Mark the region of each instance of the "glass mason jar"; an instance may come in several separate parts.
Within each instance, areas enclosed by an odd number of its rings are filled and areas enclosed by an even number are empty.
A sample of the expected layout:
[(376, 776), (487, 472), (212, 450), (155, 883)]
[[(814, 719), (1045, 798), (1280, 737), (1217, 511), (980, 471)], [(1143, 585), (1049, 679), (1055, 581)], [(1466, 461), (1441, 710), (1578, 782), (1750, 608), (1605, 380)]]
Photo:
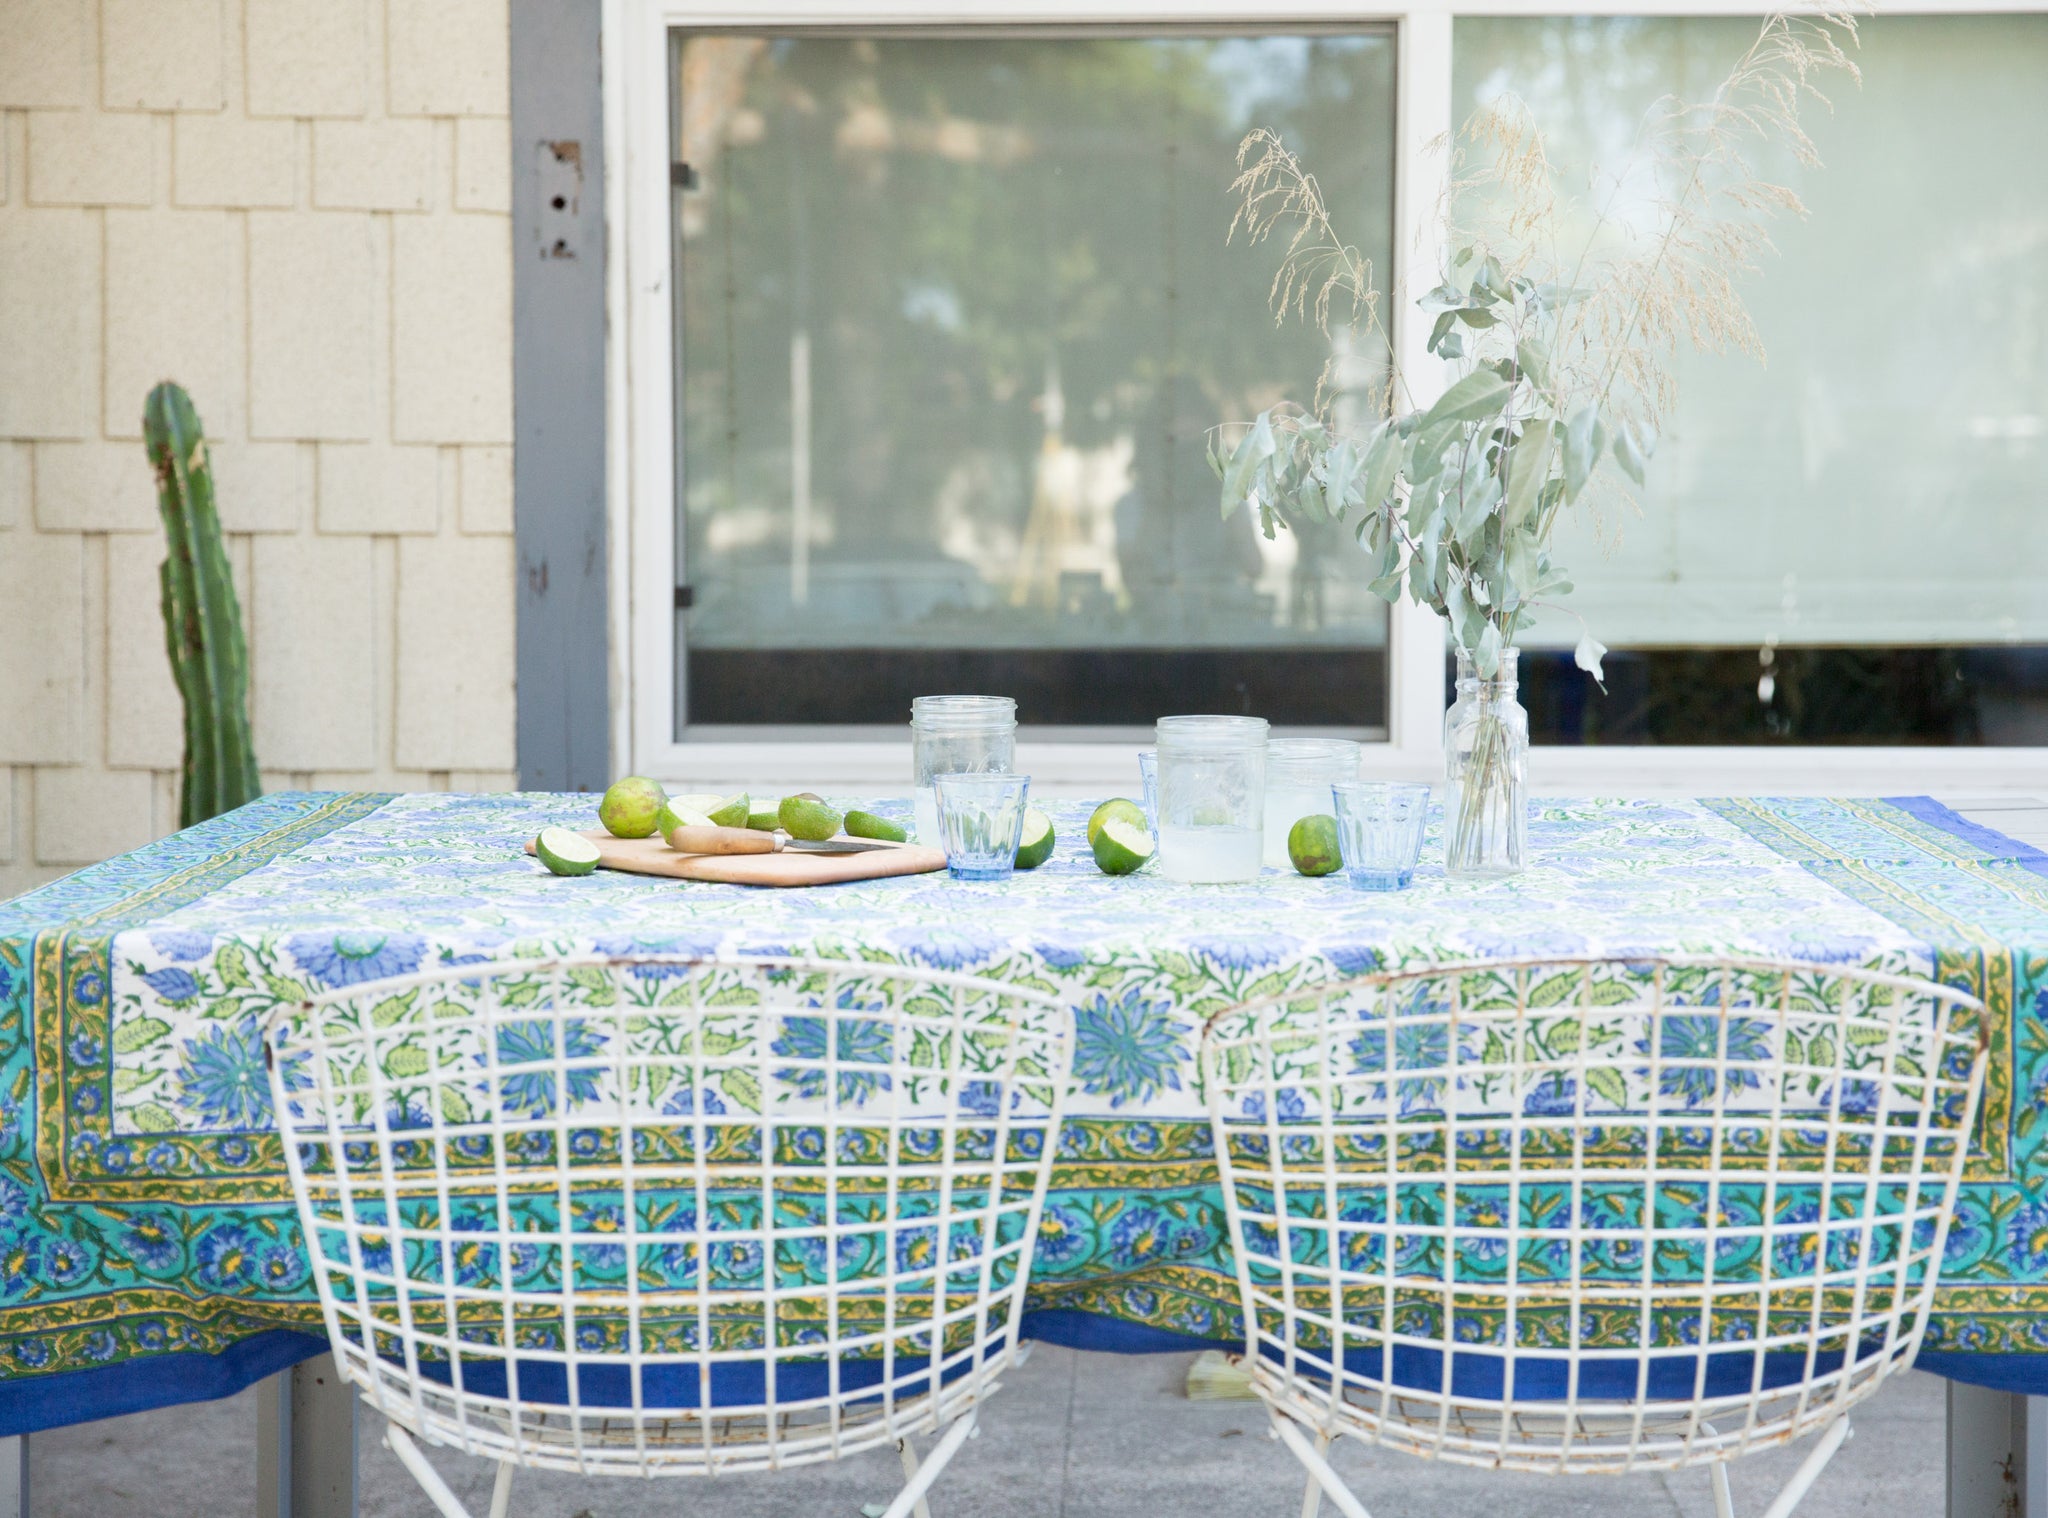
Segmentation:
[(916, 839), (920, 844), (943, 848), (933, 776), (943, 773), (1006, 773), (1014, 770), (1016, 718), (1013, 698), (970, 695), (922, 696), (913, 700), (911, 722)]
[(1481, 679), (1464, 651), (1457, 654), (1456, 700), (1445, 716), (1444, 741), (1449, 788), (1445, 820), (1446, 874), (1453, 878), (1494, 878), (1518, 873), (1524, 866), (1527, 823), (1526, 781), (1529, 740), (1527, 713), (1518, 700), (1518, 649), (1504, 649), (1495, 676)]
[(1184, 882), (1211, 883), (1250, 881), (1257, 877), (1261, 864), (1268, 723), (1256, 717), (1178, 716), (1159, 719), (1156, 726), (1159, 871), (1167, 878)]
[(1304, 816), (1331, 815), (1332, 785), (1357, 779), (1363, 750), (1358, 742), (1332, 739), (1273, 739), (1267, 745), (1265, 797), (1263, 813), (1263, 864), (1274, 869), (1292, 869), (1288, 838), (1294, 823)]

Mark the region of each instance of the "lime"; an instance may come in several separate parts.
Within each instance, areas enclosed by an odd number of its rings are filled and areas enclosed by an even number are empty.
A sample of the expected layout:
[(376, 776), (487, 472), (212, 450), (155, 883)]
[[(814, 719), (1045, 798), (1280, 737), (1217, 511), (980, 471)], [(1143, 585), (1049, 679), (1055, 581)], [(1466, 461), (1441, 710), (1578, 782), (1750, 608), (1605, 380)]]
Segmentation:
[(623, 838), (645, 838), (656, 832), (658, 814), (669, 799), (659, 783), (645, 777), (631, 776), (616, 782), (606, 791), (600, 805), (599, 815), (602, 825), (615, 836)]
[(1056, 837), (1050, 820), (1041, 810), (1028, 808), (1023, 821), (1020, 844), (1015, 857), (1015, 869), (1035, 869), (1051, 856)]
[(600, 856), (597, 845), (576, 832), (561, 827), (550, 827), (541, 831), (535, 842), (535, 854), (551, 872), (563, 876), (587, 876), (596, 869)]
[(716, 794), (693, 793), (672, 799), (672, 803), (677, 809), (709, 814), (722, 805), (725, 798)]
[(745, 824), (749, 829), (772, 832), (776, 831), (779, 826), (777, 809), (769, 808), (750, 813)]
[(1135, 802), (1119, 798), (1104, 802), (1095, 809), (1087, 824), (1087, 838), (1092, 848), (1105, 826), (1109, 821), (1121, 821), (1142, 832), (1146, 830), (1148, 823), (1142, 808)]
[(745, 827), (751, 814), (749, 797), (745, 791), (707, 808), (699, 808), (713, 825), (737, 827)]
[(1096, 863), (1103, 872), (1115, 876), (1129, 875), (1139, 869), (1152, 857), (1155, 845), (1152, 836), (1140, 825), (1133, 825), (1119, 818), (1113, 818), (1105, 823), (1093, 841), (1093, 852)]
[[(710, 818), (700, 811), (678, 802), (672, 802), (663, 806), (657, 815), (655, 832), (665, 839), (678, 826), (701, 826), (710, 825)], [(684, 798), (685, 801), (698, 798)]]
[(1342, 863), (1336, 818), (1325, 814), (1300, 817), (1293, 825), (1288, 836), (1289, 856), (1298, 872), (1305, 876), (1315, 877), (1328, 875), (1338, 870)]
[(841, 815), (821, 800), (806, 793), (783, 798), (778, 809), (778, 818), (781, 828), (793, 838), (802, 841), (824, 841), (837, 835), (841, 824)]
[(844, 820), (844, 828), (847, 834), (852, 837), (901, 843), (907, 840), (907, 833), (901, 826), (877, 815), (861, 810), (852, 810), (847, 813)]

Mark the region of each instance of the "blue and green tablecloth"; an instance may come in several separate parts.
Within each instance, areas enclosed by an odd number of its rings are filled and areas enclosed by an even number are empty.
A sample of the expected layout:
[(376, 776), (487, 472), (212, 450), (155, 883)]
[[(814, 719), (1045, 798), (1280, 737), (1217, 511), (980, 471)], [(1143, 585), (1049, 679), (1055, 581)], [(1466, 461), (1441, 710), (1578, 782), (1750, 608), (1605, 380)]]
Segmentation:
[(1920, 798), (1539, 802), (1529, 830), (1533, 867), (1511, 882), (1454, 887), (1426, 863), (1412, 891), (1381, 896), (1271, 871), (1248, 886), (1181, 887), (1150, 874), (1110, 880), (1077, 847), (1086, 807), (1056, 809), (1061, 844), (1052, 863), (1003, 885), (961, 886), (940, 875), (783, 892), (602, 874), (558, 880), (520, 851), (543, 824), (589, 825), (589, 796), (290, 794), (273, 796), (0, 906), (0, 1435), (227, 1392), (321, 1348), (319, 1320), (274, 1132), (258, 1027), (278, 1001), (433, 966), (552, 952), (827, 953), (959, 969), (1050, 986), (1073, 1010), (1075, 1092), (1034, 1272), (1032, 1332), (1088, 1347), (1150, 1350), (1236, 1337), (1235, 1288), (1194, 1055), (1201, 1020), (1234, 1000), (1431, 957), (1730, 951), (1930, 973), (1982, 996), (1995, 1055), (1923, 1364), (1949, 1375), (2011, 1390), (2048, 1391), (2048, 856)]

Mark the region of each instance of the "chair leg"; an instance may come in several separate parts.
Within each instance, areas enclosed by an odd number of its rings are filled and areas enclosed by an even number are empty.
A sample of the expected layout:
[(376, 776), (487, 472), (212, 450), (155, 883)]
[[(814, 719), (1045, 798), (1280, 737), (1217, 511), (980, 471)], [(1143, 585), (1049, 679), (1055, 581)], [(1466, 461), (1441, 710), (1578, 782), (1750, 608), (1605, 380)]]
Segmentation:
[(919, 1460), (906, 1440), (899, 1441), (907, 1471), (911, 1473), (908, 1482), (882, 1514), (882, 1518), (911, 1518), (912, 1512), (923, 1513), (925, 1493), (966, 1439), (976, 1432), (977, 1411), (971, 1409), (952, 1423), (927, 1457)]
[(1715, 1509), (1715, 1518), (1734, 1518), (1733, 1502), (1728, 1471), (1728, 1461), (1715, 1461), (1711, 1467), (1711, 1478)]
[[(903, 1467), (906, 1483), (914, 1481), (918, 1473), (920, 1462), (913, 1439), (906, 1434), (896, 1442)], [(921, 1496), (913, 1507), (913, 1518), (931, 1518), (927, 1502)]]
[(507, 1518), (515, 1468), (513, 1460), (500, 1460), (495, 1480), (489, 1518)]
[(1323, 1453), (1313, 1446), (1291, 1419), (1276, 1414), (1272, 1420), (1273, 1431), (1308, 1471), (1313, 1485), (1320, 1488), (1347, 1518), (1371, 1518), (1370, 1514), (1351, 1492), (1324, 1457)]
[(405, 1466), (444, 1518), (470, 1518), (468, 1512), (440, 1475), (425, 1458), (405, 1430), (395, 1424), (387, 1424), (384, 1442)]
[[(1307, 1476), (1300, 1518), (1318, 1518), (1321, 1509), (1322, 1489), (1316, 1476), (1312, 1472)], [(1327, 1430), (1317, 1430), (1314, 1447), (1317, 1455), (1326, 1459), (1332, 1436)]]
[(1835, 1419), (1823, 1432), (1815, 1446), (1766, 1511), (1762, 1518), (1787, 1518), (1821, 1472), (1851, 1433), (1849, 1418), (1844, 1414)]

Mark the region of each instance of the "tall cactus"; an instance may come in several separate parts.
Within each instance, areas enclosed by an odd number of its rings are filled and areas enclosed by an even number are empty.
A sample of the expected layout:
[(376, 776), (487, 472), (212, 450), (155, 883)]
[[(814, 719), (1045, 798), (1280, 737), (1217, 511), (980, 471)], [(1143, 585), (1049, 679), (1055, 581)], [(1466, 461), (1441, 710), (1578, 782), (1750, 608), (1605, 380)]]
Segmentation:
[(185, 732), (180, 824), (187, 827), (241, 805), (262, 794), (247, 714), (247, 654), (238, 605), (220, 535), (209, 457), (197, 412), (183, 387), (166, 381), (149, 393), (144, 416), (145, 442), (157, 483), (169, 554), (160, 569), (161, 599), (169, 657), (184, 704)]

